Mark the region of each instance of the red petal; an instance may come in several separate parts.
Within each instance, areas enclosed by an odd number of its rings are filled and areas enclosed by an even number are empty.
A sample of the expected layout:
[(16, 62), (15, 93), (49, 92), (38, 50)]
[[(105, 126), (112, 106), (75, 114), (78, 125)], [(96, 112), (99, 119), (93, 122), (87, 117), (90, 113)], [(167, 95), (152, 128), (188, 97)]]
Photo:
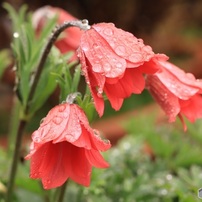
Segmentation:
[(155, 73), (160, 69), (161, 69), (161, 64), (158, 62), (163, 60), (164, 61), (168, 59), (168, 57), (166, 55), (162, 54), (155, 54), (153, 58), (149, 61), (144, 63), (144, 64), (139, 67), (139, 69), (140, 69), (142, 73), (150, 74), (154, 74)]
[(54, 143), (63, 141), (65, 140), (72, 143), (73, 142), (75, 142), (80, 136), (82, 132), (80, 121), (76, 111), (73, 105), (71, 103), (70, 105), (70, 113), (69, 118), (64, 130), (57, 139), (54, 139)]
[(72, 142), (72, 144), (78, 147), (82, 147), (86, 149), (90, 149), (92, 148), (90, 138), (91, 135), (89, 131), (88, 132), (84, 126), (82, 126), (82, 133), (79, 138), (80, 139), (78, 139), (74, 142)]
[(69, 118), (69, 113), (70, 113), (69, 109), (69, 105), (66, 103), (54, 107), (54, 108), (50, 110), (46, 117), (45, 117), (38, 130), (37, 130), (32, 134), (32, 138), (34, 142), (39, 143), (43, 143), (48, 142), (61, 136), (61, 134), (65, 129), (67, 122)]
[(101, 95), (100, 93), (98, 98), (98, 93), (96, 87), (103, 89), (104, 81), (105, 83), (104, 77), (100, 77), (100, 78), (98, 81), (90, 70), (88, 69), (92, 67), (88, 67), (86, 63), (87, 62), (83, 53), (79, 48), (78, 52), (82, 66), (82, 70), (84, 74), (86, 81), (90, 89), (92, 96), (93, 97), (96, 110), (101, 118), (102, 114), (103, 116), (104, 108), (104, 101), (102, 97), (102, 93)]
[(108, 150), (111, 146), (110, 142), (107, 140), (102, 140), (100, 136), (99, 131), (95, 130), (94, 131), (93, 135), (92, 133), (90, 137), (92, 146), (94, 149), (95, 150), (104, 151)]
[(151, 76), (147, 76), (146, 83), (147, 81), (147, 87), (149, 91), (157, 102), (162, 108), (165, 112), (168, 117), (170, 122), (174, 122), (176, 118), (176, 117), (180, 112), (180, 107), (179, 103), (178, 98), (169, 91), (161, 82), (158, 78), (158, 77), (153, 75)]
[(111, 48), (108, 44), (94, 29), (90, 29), (83, 34), (81, 38), (81, 42), (80, 47), (84, 53), (86, 58), (87, 58), (92, 68), (92, 71), (96, 73), (101, 73), (105, 75), (106, 77), (113, 78), (118, 77), (123, 74), (126, 68), (126, 63), (125, 59), (122, 58), (115, 54)]
[(184, 74), (186, 73), (175, 66), (168, 62), (165, 62), (161, 61), (160, 63), (162, 66), (162, 71), (156, 73), (156, 74), (161, 82), (175, 95), (181, 99), (186, 100), (188, 99), (198, 92), (200, 88), (199, 84), (197, 81), (189, 76), (188, 75), (190, 74)]
[(80, 184), (85, 186), (89, 186), (90, 184), (90, 180), (92, 169), (92, 164), (91, 166), (85, 154), (85, 149), (76, 147), (72, 147), (72, 154), (71, 158), (72, 170), (70, 177), (71, 179)]
[(85, 153), (88, 160), (92, 166), (99, 168), (105, 168), (109, 167), (109, 164), (107, 163), (99, 152), (95, 150), (85, 150)]
[(111, 96), (117, 97), (120, 98), (125, 98), (129, 97), (132, 93), (140, 94), (143, 90), (145, 86), (145, 82), (144, 78), (142, 74), (139, 70), (139, 68), (134, 68), (136, 69), (127, 69), (125, 72), (124, 77), (120, 79), (117, 83), (113, 84), (109, 84), (107, 83), (105, 84), (105, 88), (104, 90), (111, 94)]
[(133, 67), (136, 67), (140, 65), (145, 61), (149, 61), (150, 59), (154, 54), (151, 47), (149, 46), (145, 46), (142, 39), (138, 39), (133, 35), (130, 33), (117, 28), (111, 23), (100, 23), (92, 26), (92, 28), (96, 30), (98, 34), (102, 36), (107, 42), (108, 44), (113, 50), (116, 54), (123, 58), (124, 58), (132, 63), (133, 63)]
[(192, 97), (188, 100), (180, 100), (181, 112), (184, 115), (192, 122), (194, 122), (196, 119), (201, 118), (202, 118), (202, 99), (201, 95), (197, 95), (199, 94), (196, 95)]
[(43, 183), (44, 189), (49, 189), (54, 188), (60, 186), (66, 181), (69, 176), (70, 167), (69, 166), (71, 162), (67, 159), (71, 155), (71, 151), (70, 144), (65, 142), (60, 143), (56, 144), (52, 144), (51, 142), (47, 143), (46, 143), (36, 151), (31, 160), (31, 172), (30, 177), (33, 178), (41, 178)]
[(116, 111), (120, 109), (123, 103), (124, 99), (120, 98), (117, 97), (112, 95), (110, 90), (109, 92), (107, 88), (105, 88), (105, 92), (108, 98), (113, 109), (117, 110)]

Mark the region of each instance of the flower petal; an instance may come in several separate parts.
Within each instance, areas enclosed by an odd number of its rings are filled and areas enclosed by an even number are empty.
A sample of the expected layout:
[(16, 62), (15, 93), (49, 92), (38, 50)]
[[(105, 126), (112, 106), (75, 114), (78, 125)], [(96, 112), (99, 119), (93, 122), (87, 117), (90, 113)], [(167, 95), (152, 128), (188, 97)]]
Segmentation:
[(109, 140), (105, 140), (101, 139), (99, 132), (100, 131), (94, 130), (94, 131), (93, 135), (92, 133), (90, 137), (92, 146), (94, 149), (95, 150), (104, 151), (108, 150), (111, 146), (110, 142)]
[(114, 84), (110, 84), (106, 83), (105, 85), (105, 89), (104, 90), (111, 94), (111, 96), (117, 97), (120, 98), (125, 98), (129, 97), (132, 93), (140, 94), (144, 89), (145, 85), (145, 81), (143, 76), (138, 67), (134, 69), (126, 69), (124, 76), (118, 82)]
[(149, 46), (145, 46), (142, 39), (137, 39), (134, 35), (130, 33), (117, 28), (111, 23), (99, 23), (92, 26), (92, 28), (100, 35), (104, 38), (104, 39), (117, 55), (123, 58), (132, 63), (133, 63), (133, 67), (136, 67), (142, 64), (146, 61), (148, 61), (152, 58), (154, 54), (151, 47)]
[(43, 185), (44, 189), (49, 189), (57, 187), (62, 185), (67, 179), (69, 175), (69, 167), (67, 166), (71, 165), (69, 159), (68, 161), (68, 157), (71, 155), (70, 144), (66, 142), (65, 142), (54, 144), (51, 143), (51, 142), (47, 142), (49, 143), (46, 143), (35, 152), (31, 159), (31, 168), (30, 177), (33, 178), (41, 178), (42, 180)]
[(181, 108), (181, 113), (187, 117), (190, 121), (190, 122), (194, 122), (196, 119), (201, 118), (202, 118), (202, 96), (197, 94), (196, 95), (192, 97), (188, 100), (179, 100)]
[(168, 90), (161, 82), (156, 75), (148, 75), (146, 80), (147, 86), (147, 88), (150, 92), (159, 105), (160, 105), (165, 112), (166, 114), (169, 118), (169, 122), (174, 122), (176, 118), (176, 117), (180, 112), (180, 105), (177, 97)]
[(109, 167), (109, 164), (107, 163), (99, 152), (95, 150), (85, 150), (86, 157), (92, 166), (99, 168), (105, 168)]
[(92, 71), (96, 73), (101, 73), (105, 75), (106, 77), (113, 78), (117, 77), (123, 74), (126, 68), (126, 61), (113, 52), (111, 48), (108, 44), (94, 29), (89, 29), (91, 30), (87, 30), (83, 35), (82, 34), (80, 47), (84, 53), (85, 57), (87, 57), (89, 62), (92, 67)]
[(71, 179), (80, 184), (84, 186), (89, 186), (90, 184), (90, 180), (92, 169), (92, 165), (91, 165), (86, 157), (85, 153), (85, 149), (82, 148), (72, 147), (72, 154), (71, 159), (72, 171), (70, 177)]
[(168, 62), (162, 61), (160, 62), (162, 69), (162, 70), (156, 73), (156, 74), (161, 82), (175, 95), (181, 99), (183, 100), (187, 100), (199, 91), (200, 87), (199, 85), (200, 83), (196, 81), (196, 79), (189, 75), (192, 75), (190, 74), (186, 74), (186, 73), (170, 63)]

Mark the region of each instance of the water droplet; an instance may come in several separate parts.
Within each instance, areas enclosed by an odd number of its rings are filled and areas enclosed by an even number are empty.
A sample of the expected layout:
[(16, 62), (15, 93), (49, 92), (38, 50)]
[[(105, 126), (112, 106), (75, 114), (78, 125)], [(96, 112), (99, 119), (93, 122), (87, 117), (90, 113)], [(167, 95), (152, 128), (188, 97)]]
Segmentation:
[(105, 71), (107, 72), (111, 70), (111, 68), (110, 64), (106, 63), (105, 62), (104, 66), (103, 66)]
[(63, 119), (60, 117), (54, 117), (53, 122), (57, 125), (59, 125), (62, 121)]
[(116, 63), (116, 67), (118, 68), (122, 68), (123, 64), (122, 66), (122, 63)]
[(104, 34), (108, 36), (112, 36), (114, 32), (113, 31), (111, 28), (105, 28), (104, 30)]
[(32, 138), (34, 142), (39, 143), (41, 141), (40, 134), (38, 131), (35, 131), (33, 134)]
[(46, 118), (42, 118), (40, 122), (41, 125), (44, 121), (45, 119)]
[(82, 44), (82, 49), (84, 52), (89, 50), (89, 44), (86, 42)]
[(115, 49), (116, 54), (120, 56), (124, 56), (126, 53), (126, 48), (123, 46), (117, 46)]
[(96, 56), (100, 59), (104, 58), (103, 57), (103, 55), (100, 55), (100, 54)]
[(45, 182), (48, 184), (52, 183), (51, 182), (51, 180), (49, 179)]
[(69, 114), (70, 113), (64, 112), (63, 115), (64, 118), (67, 118)]
[(19, 33), (18, 32), (14, 32), (13, 35), (14, 38), (19, 38)]
[(93, 65), (93, 71), (96, 72), (101, 72), (102, 70), (102, 66), (100, 64), (97, 64)]
[(95, 43), (94, 45), (93, 43), (93, 48), (96, 49), (98, 49), (100, 46), (99, 45)]
[(65, 105), (60, 105), (58, 110), (59, 112), (63, 112), (65, 109), (66, 108)]
[(102, 97), (103, 90), (100, 88), (99, 87), (97, 95), (98, 97)]
[(143, 58), (142, 54), (138, 53), (133, 53), (133, 54), (129, 56), (129, 60), (132, 62), (138, 62), (143, 60)]

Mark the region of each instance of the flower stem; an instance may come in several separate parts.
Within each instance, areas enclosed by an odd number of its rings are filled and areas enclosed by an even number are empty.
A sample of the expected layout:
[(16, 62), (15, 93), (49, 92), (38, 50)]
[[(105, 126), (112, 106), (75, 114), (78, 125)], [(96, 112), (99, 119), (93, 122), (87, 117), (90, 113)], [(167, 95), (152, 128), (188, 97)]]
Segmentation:
[(57, 202), (63, 202), (64, 196), (65, 196), (65, 192), (67, 185), (68, 181), (67, 181), (60, 187), (60, 191), (59, 196)]
[(16, 96), (14, 96), (13, 101), (13, 103), (14, 107), (12, 107), (10, 123), (9, 127), (8, 136), (8, 155), (11, 156), (9, 155), (13, 154), (13, 152), (15, 144), (15, 140), (18, 128), (19, 120), (20, 103)]
[[(61, 33), (62, 32), (66, 29), (73, 26), (75, 27), (79, 27), (81, 29), (86, 30), (90, 28), (90, 27), (87, 20), (76, 20), (78, 21), (73, 21), (63, 22), (65, 23), (57, 27), (56, 28), (53, 32), (51, 36), (46, 45), (41, 57), (41, 59), (39, 63), (37, 69), (36, 67), (36, 72), (34, 80), (32, 85), (31, 88), (28, 98), (28, 102), (31, 101), (34, 95), (37, 85), (38, 82), (45, 63), (49, 53), (50, 53), (52, 47), (58, 37)], [(26, 114), (27, 113), (29, 109), (29, 102), (25, 110)]]
[(19, 157), (20, 153), (22, 140), (23, 134), (27, 121), (23, 120), (21, 120), (19, 124), (18, 130), (15, 143), (14, 155), (13, 156), (11, 168), (9, 181), (8, 182), (7, 193), (6, 198), (6, 202), (11, 202), (12, 200), (13, 190), (15, 178), (17, 170), (17, 166), (19, 161)]

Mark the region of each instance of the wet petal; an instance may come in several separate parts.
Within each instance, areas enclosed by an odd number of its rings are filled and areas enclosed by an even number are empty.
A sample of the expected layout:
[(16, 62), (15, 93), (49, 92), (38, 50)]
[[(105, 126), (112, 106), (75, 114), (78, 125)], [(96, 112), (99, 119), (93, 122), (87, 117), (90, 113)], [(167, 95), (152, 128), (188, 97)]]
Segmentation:
[(92, 169), (92, 165), (91, 165), (86, 157), (85, 153), (85, 149), (81, 148), (72, 147), (72, 154), (71, 159), (72, 171), (70, 177), (71, 179), (80, 184), (85, 186), (89, 186), (90, 184), (90, 180)]
[(134, 68), (136, 69), (127, 69), (125, 72), (124, 76), (118, 82), (114, 84), (110, 84), (106, 83), (105, 85), (105, 89), (104, 90), (111, 94), (111, 96), (117, 97), (120, 98), (125, 98), (129, 97), (132, 93), (139, 94), (143, 91), (145, 86), (145, 82), (144, 78), (142, 74), (139, 70), (139, 68)]
[(58, 138), (65, 129), (67, 122), (69, 118), (70, 108), (69, 110), (69, 105), (65, 103), (65, 104), (58, 105), (51, 109), (47, 115), (43, 120), (38, 130), (35, 131), (32, 135), (32, 140), (38, 143), (41, 143), (48, 142), (54, 139)]
[(99, 168), (105, 168), (109, 167), (109, 164), (107, 163), (99, 152), (95, 150), (85, 150), (86, 157), (92, 166)]
[(42, 180), (43, 185), (44, 189), (49, 189), (57, 187), (62, 185), (67, 179), (69, 175), (69, 173), (68, 175), (69, 169), (66, 167), (71, 164), (68, 161), (68, 157), (72, 154), (68, 153), (70, 152), (69, 144), (65, 142), (60, 143), (56, 144), (52, 144), (51, 142), (48, 142), (38, 149), (32, 157), (31, 162), (31, 172), (30, 177), (33, 178), (41, 178)]
[(132, 63), (134, 67), (138, 66), (144, 62), (144, 61), (148, 61), (152, 58), (154, 54), (151, 47), (149, 46), (145, 46), (142, 39), (137, 39), (134, 35), (130, 33), (117, 28), (111, 23), (99, 23), (92, 26), (93, 29), (106, 40), (108, 44), (113, 50), (117, 55), (123, 58)]
[(176, 117), (180, 112), (180, 107), (179, 103), (178, 98), (167, 89), (161, 82), (158, 78), (157, 76), (151, 75), (152, 76), (147, 76), (146, 82), (147, 88), (151, 94), (157, 102), (165, 112), (168, 117), (170, 122), (174, 122), (176, 118)]
[(105, 140), (101, 139), (99, 131), (95, 130), (94, 130), (90, 137), (92, 146), (94, 149), (95, 150), (101, 151), (105, 151), (109, 149), (110, 149), (111, 145), (109, 140)]
[(87, 31), (82, 35), (81, 40), (80, 48), (84, 53), (85, 57), (87, 58), (89, 62), (92, 67), (92, 71), (96, 73), (101, 73), (105, 75), (107, 77), (114, 78), (119, 76), (123, 74), (126, 68), (126, 61), (115, 53), (112, 50), (105, 40), (93, 29), (91, 29)]
[[(163, 84), (175, 95), (181, 99), (186, 100), (188, 99), (198, 92), (200, 87), (196, 85), (196, 80), (192, 78), (191, 80), (189, 77), (186, 73), (175, 66), (168, 62), (160, 62), (162, 65), (162, 71), (156, 73), (156, 75)], [(166, 69), (170, 69), (169, 71)]]
[(181, 113), (187, 117), (190, 121), (190, 122), (194, 122), (196, 119), (201, 118), (202, 118), (202, 99), (201, 95), (197, 95), (199, 94), (196, 95), (192, 97), (188, 100), (179, 100), (181, 108)]

